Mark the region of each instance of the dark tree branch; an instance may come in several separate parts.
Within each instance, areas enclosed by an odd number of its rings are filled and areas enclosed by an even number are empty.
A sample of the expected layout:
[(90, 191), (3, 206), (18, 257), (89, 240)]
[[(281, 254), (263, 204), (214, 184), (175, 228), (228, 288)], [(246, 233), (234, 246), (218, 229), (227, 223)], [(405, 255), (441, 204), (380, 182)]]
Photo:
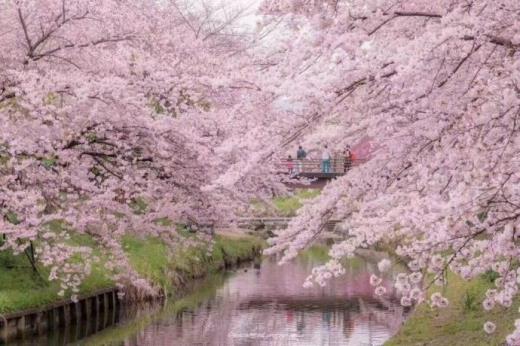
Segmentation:
[(388, 18), (378, 25), (372, 30), (368, 33), (369, 37), (375, 33), (380, 29), (391, 21), (399, 17), (416, 17), (437, 18), (442, 18), (442, 16), (438, 14), (422, 12), (411, 12), (397, 11), (393, 13), (393, 15)]
[(482, 45), (481, 44), (477, 45), (473, 44), (472, 48), (471, 49), (466, 55), (464, 58), (462, 58), (452, 72), (451, 72), (449, 76), (444, 79), (438, 86), (440, 88), (444, 86), (458, 71), (463, 65), (474, 53), (480, 49)]

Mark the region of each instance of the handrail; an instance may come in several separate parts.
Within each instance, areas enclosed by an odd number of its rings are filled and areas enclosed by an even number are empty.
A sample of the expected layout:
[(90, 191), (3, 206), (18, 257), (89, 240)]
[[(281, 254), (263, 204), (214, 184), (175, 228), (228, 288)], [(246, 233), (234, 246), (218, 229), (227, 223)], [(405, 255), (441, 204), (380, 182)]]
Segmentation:
[[(285, 159), (275, 163), (278, 169), (283, 169), (284, 172), (293, 174), (308, 173), (325, 173), (322, 166), (324, 160), (318, 159), (306, 159), (300, 160), (296, 159), (292, 160)], [(334, 157), (330, 159), (329, 169), (327, 173), (332, 173), (336, 174), (341, 173), (345, 173), (353, 167), (359, 166), (368, 160), (362, 159), (355, 159), (349, 161), (348, 163), (344, 157)]]

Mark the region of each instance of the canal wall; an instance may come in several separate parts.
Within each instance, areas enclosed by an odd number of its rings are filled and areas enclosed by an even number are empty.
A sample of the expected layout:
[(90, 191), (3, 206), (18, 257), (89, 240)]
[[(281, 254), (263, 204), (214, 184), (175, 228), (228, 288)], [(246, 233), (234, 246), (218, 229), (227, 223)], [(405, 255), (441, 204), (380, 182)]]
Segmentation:
[(116, 323), (117, 309), (121, 303), (117, 296), (117, 291), (114, 287), (109, 289), (101, 290), (93, 294), (81, 297), (75, 302), (68, 300), (58, 301), (48, 306), (26, 310), (4, 315), (0, 319), (0, 344), (5, 344), (9, 341), (14, 340), (22, 340), (27, 336), (33, 337), (42, 335), (57, 328), (71, 329), (72, 339), (77, 339), (82, 335), (89, 335)]
[[(98, 290), (88, 294), (80, 295), (76, 303), (68, 299), (60, 299), (56, 294), (56, 301), (50, 304), (8, 313), (0, 313), (0, 345), (6, 344), (11, 345), (23, 344), (24, 338), (32, 338), (50, 334), (59, 329), (68, 331), (59, 335), (70, 335), (69, 340), (77, 340), (82, 337), (87, 336), (105, 328), (117, 322), (117, 312), (122, 305), (129, 305), (139, 303), (138, 300), (123, 300), (118, 299), (117, 289), (115, 287)], [(159, 269), (167, 277), (155, 278), (147, 277), (154, 285), (158, 286), (168, 281), (170, 285), (169, 289), (164, 289), (161, 296), (156, 298), (160, 299), (181, 291), (192, 281), (203, 277), (209, 273), (221, 270), (252, 259), (260, 255), (264, 243), (256, 237), (218, 237), (211, 254), (206, 256), (207, 250), (202, 249), (194, 250), (185, 253), (182, 263), (178, 263), (178, 258), (166, 264), (171, 271), (165, 271), (163, 267), (154, 269)], [(146, 273), (142, 273), (145, 278)]]

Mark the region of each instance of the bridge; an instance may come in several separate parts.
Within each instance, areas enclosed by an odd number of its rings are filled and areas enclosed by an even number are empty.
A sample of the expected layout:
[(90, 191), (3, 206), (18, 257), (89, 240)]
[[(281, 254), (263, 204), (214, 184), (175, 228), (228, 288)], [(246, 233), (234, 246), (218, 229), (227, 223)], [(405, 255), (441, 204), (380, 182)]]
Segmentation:
[[(327, 172), (323, 172), (322, 160), (316, 159), (292, 160), (281, 160), (276, 163), (279, 175), (289, 175), (292, 181), (285, 183), (291, 187), (316, 188), (321, 188), (330, 180), (344, 175), (353, 168), (359, 166), (367, 161), (367, 159), (357, 159), (347, 160), (343, 156), (339, 157), (333, 157), (330, 161), (330, 166)], [(291, 219), (290, 217), (244, 217), (225, 221), (217, 226), (222, 227), (234, 225), (239, 227), (256, 231), (265, 228), (281, 229), (287, 227)], [(188, 218), (187, 228), (194, 232), (201, 231), (206, 233), (213, 234), (216, 223), (210, 220), (195, 220)], [(324, 231), (330, 235), (334, 233), (338, 233), (336, 227), (340, 220), (329, 219), (325, 224)], [(299, 178), (311, 179), (311, 182), (298, 182)]]
[[(291, 160), (285, 159), (276, 163), (277, 172), (280, 174), (285, 174), (296, 180), (300, 178), (312, 179), (317, 180), (309, 187), (322, 187), (326, 181), (345, 175), (349, 170), (362, 164), (367, 161), (360, 159), (346, 160), (345, 157), (333, 157), (330, 161), (330, 167), (326, 170), (322, 165), (324, 161), (317, 159)], [(288, 183), (293, 184), (299, 185), (296, 183)]]
[[(248, 229), (255, 230), (267, 227), (277, 228), (278, 229), (287, 227), (291, 219), (290, 217), (247, 217), (243, 218), (239, 218), (234, 221), (237, 226)], [(326, 222), (324, 230), (333, 233), (336, 229), (337, 224), (341, 222), (340, 220), (331, 219)]]
[[(244, 217), (225, 221), (217, 225), (213, 221), (207, 220), (199, 220), (198, 222), (192, 219), (191, 218), (187, 225), (188, 230), (195, 233), (200, 232), (208, 234), (214, 234), (216, 226), (219, 227), (228, 227), (233, 225), (247, 230), (258, 232), (268, 229), (281, 229), (287, 227), (292, 217)], [(324, 233), (329, 239), (339, 232), (336, 227), (342, 220), (330, 219), (325, 224), (324, 229)]]

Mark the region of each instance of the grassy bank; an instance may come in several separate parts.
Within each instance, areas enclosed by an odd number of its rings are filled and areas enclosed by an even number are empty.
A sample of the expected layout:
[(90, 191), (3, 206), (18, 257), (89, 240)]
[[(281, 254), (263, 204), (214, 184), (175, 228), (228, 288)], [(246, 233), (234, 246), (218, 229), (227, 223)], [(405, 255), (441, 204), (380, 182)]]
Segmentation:
[[(172, 252), (162, 240), (155, 238), (140, 238), (128, 235), (123, 238), (123, 247), (133, 268), (141, 275), (149, 280), (156, 286), (160, 286), (170, 294), (181, 288), (191, 279), (201, 277), (209, 273), (239, 262), (253, 258), (262, 247), (262, 243), (259, 239), (247, 236), (239, 237), (217, 236), (213, 247), (209, 252), (205, 247), (193, 247)], [(0, 255), (0, 314), (40, 307), (62, 300), (58, 295), (60, 288), (58, 283), (47, 281), (49, 270), (39, 265), (39, 275), (33, 271), (24, 255), (16, 255), (3, 251)], [(93, 266), (91, 275), (85, 279), (80, 288), (80, 295), (87, 295), (101, 289), (115, 286), (102, 262)], [(87, 236), (72, 235), (71, 244), (92, 247), (94, 252), (98, 252), (95, 242)]]
[[(315, 197), (320, 194), (320, 190), (314, 189), (297, 189), (293, 195), (289, 196), (285, 196), (275, 197), (272, 201), (272, 206), (273, 204), (275, 213), (279, 216), (285, 216), (287, 217), (295, 215), (297, 210), (302, 207), (304, 201)], [(259, 215), (269, 214), (269, 210), (268, 206), (263, 203), (259, 201), (253, 201), (252, 206), (255, 213)]]
[[(482, 308), (482, 302), (485, 296), (485, 291), (492, 286), (493, 275), (485, 275), (469, 282), (463, 280), (450, 272), (448, 279), (448, 287), (444, 293), (451, 303), (446, 309), (432, 309), (426, 305), (419, 306), (411, 315), (397, 334), (385, 345), (389, 346), (416, 345), (460, 346), (473, 345), (503, 345), (506, 336), (514, 329), (513, 324), (518, 315), (519, 299), (511, 309), (496, 308), (488, 314)], [(496, 332), (488, 336), (483, 330), (483, 324), (488, 320), (494, 322), (497, 326)]]

